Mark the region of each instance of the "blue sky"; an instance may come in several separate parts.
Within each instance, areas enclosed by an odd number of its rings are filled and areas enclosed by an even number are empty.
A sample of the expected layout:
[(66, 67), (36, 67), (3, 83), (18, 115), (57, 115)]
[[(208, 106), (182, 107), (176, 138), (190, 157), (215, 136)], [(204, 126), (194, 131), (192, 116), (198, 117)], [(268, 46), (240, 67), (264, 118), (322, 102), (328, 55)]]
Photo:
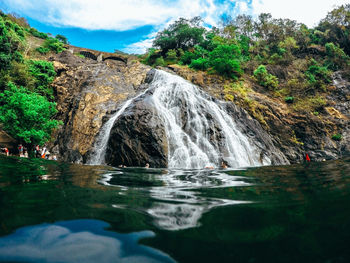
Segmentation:
[(206, 24), (213, 26), (218, 25), (221, 15), (227, 15), (234, 16), (243, 13), (255, 16), (260, 13), (265, 12), (271, 13), (276, 18), (290, 18), (311, 26), (315, 25), (333, 8), (338, 5), (349, 3), (349, 0), (126, 0), (0, 0), (0, 8), (7, 13), (14, 12), (26, 18), (32, 26), (43, 32), (54, 34), (64, 34), (73, 45), (104, 51), (112, 52), (116, 49), (130, 53), (143, 53), (149, 48), (156, 33), (180, 17), (190, 18), (200, 15)]

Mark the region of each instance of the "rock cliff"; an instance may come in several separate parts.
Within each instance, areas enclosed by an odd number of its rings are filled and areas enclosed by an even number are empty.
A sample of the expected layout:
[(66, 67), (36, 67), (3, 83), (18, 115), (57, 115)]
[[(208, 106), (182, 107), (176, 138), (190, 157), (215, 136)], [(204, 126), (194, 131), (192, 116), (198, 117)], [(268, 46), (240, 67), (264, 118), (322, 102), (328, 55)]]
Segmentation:
[(92, 59), (78, 57), (67, 50), (54, 57), (50, 58), (53, 62), (58, 74), (53, 84), (56, 95), (57, 107), (58, 111), (57, 118), (64, 123), (60, 129), (55, 132), (54, 136), (54, 141), (50, 143), (52, 150), (58, 154), (65, 161), (81, 163), (85, 161), (96, 137), (106, 117), (117, 108), (117, 106), (128, 98), (134, 96), (139, 90), (141, 84), (150, 68), (141, 64), (137, 61), (131, 58), (125, 62), (116, 60), (97, 61)]
[[(350, 113), (349, 97), (350, 91), (350, 84), (345, 79), (349, 79), (344, 72), (339, 72), (334, 75), (334, 83), (333, 90), (329, 95), (328, 101), (333, 102), (323, 109), (322, 117), (309, 114), (300, 114), (289, 110), (289, 105), (266, 95), (254, 82), (246, 78), (244, 82), (252, 88), (247, 98), (255, 103), (253, 108), (251, 104), (244, 103), (239, 96), (228, 100), (226, 88), (229, 82), (222, 78), (191, 70), (187, 68), (178, 66), (169, 66), (166, 70), (177, 74), (195, 84), (215, 98), (221, 101), (226, 101), (226, 110), (238, 119), (240, 130), (268, 152), (273, 156), (274, 163), (303, 162), (305, 152), (309, 154), (313, 160), (334, 159), (350, 153), (350, 127), (349, 123)], [(54, 63), (57, 73), (57, 77), (53, 84), (56, 95), (58, 112), (57, 118), (63, 121), (64, 125), (56, 131), (49, 146), (64, 161), (83, 163), (89, 158), (96, 137), (102, 126), (124, 101), (135, 96), (147, 88), (147, 84), (152, 78), (151, 68), (140, 63), (131, 57), (120, 59), (108, 59), (82, 58), (66, 51), (50, 59)], [(107, 163), (113, 165), (124, 164), (130, 166), (143, 166), (148, 162), (154, 167), (167, 167), (168, 150), (167, 139), (162, 122), (153, 107), (148, 101), (150, 93), (146, 93), (133, 102), (117, 120), (112, 129), (107, 149), (106, 159)], [(332, 139), (332, 135), (337, 133), (342, 134), (342, 140), (336, 141)]]

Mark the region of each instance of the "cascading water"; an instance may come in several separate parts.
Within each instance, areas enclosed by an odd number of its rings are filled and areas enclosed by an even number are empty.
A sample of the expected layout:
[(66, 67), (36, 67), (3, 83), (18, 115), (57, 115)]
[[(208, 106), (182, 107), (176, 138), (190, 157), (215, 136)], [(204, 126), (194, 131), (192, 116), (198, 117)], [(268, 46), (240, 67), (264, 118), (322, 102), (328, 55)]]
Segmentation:
[(271, 160), (267, 157), (261, 158), (259, 150), (237, 128), (232, 118), (209, 96), (200, 90), (194, 85), (180, 77), (160, 70), (155, 70), (155, 74), (152, 81), (149, 85), (148, 89), (136, 97), (125, 102), (123, 106), (104, 124), (99, 135), (96, 140), (92, 156), (88, 162), (90, 164), (104, 164), (107, 145), (110, 135), (111, 130), (115, 122), (132, 103), (137, 98), (143, 95), (149, 90), (153, 90), (153, 95), (150, 96), (156, 110), (163, 121), (168, 141), (168, 168), (185, 168), (200, 169), (208, 166), (219, 167), (222, 160), (226, 161), (231, 167), (235, 167), (257, 166), (265, 164), (271, 164)]
[(132, 101), (146, 93), (148, 89), (142, 93), (137, 96), (126, 101), (118, 111), (103, 125), (98, 136), (97, 137), (95, 141), (92, 153), (89, 155), (91, 156), (88, 161), (87, 164), (95, 165), (104, 164), (105, 162), (105, 156), (108, 142), (110, 135), (111, 130), (115, 122), (118, 118), (132, 102)]
[[(217, 104), (208, 96), (202, 92), (194, 85), (186, 81), (181, 77), (162, 71), (157, 70), (151, 85), (154, 89), (153, 100), (158, 113), (162, 118), (165, 124), (169, 147), (168, 162), (169, 168), (203, 168), (206, 166), (219, 166), (221, 161), (225, 159), (231, 167), (258, 166), (264, 164), (271, 164), (270, 159), (266, 158), (261, 161), (260, 153), (237, 128), (232, 118)], [(221, 137), (221, 141), (214, 141), (210, 139), (214, 136)]]

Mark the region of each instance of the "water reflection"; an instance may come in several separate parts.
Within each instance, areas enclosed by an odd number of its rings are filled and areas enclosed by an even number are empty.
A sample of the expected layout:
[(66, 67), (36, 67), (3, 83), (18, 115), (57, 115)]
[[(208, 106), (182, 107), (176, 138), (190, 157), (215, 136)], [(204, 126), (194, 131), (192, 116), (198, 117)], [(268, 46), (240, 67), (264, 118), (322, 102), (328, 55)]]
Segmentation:
[[(251, 185), (246, 178), (231, 175), (219, 170), (186, 170), (168, 170), (146, 169), (118, 169), (118, 170), (104, 174), (99, 182), (108, 186), (118, 186), (122, 192), (131, 189), (137, 189), (138, 192), (143, 191), (145, 195), (149, 195), (152, 199), (151, 207), (146, 206), (137, 208), (151, 216), (154, 220), (154, 224), (161, 229), (170, 230), (177, 230), (195, 227), (199, 225), (199, 221), (203, 214), (216, 207), (236, 204), (249, 203), (249, 201), (244, 201), (227, 199), (204, 196), (199, 190), (202, 189), (234, 187)], [(115, 203), (112, 207), (119, 208), (128, 208)]]
[(14, 233), (8, 236), (0, 238), (0, 261), (23, 262), (129, 262), (175, 262), (169, 256), (155, 249), (138, 244), (139, 239), (154, 237), (154, 233), (150, 231), (145, 231), (128, 234), (120, 234), (104, 230), (109, 226), (107, 223), (97, 220), (74, 220), (49, 224), (45, 224), (21, 228)]

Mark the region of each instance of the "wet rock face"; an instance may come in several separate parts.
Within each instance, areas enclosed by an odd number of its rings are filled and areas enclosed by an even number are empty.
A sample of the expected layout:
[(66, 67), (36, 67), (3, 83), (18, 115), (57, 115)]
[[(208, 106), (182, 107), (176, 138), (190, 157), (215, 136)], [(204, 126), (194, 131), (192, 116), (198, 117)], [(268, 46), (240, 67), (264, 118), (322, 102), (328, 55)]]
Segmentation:
[(129, 97), (133, 97), (139, 91), (141, 84), (144, 80), (150, 68), (134, 61), (125, 62), (113, 60), (108, 60), (99, 62), (86, 58), (81, 58), (72, 54), (71, 52), (65, 51), (52, 58), (56, 71), (58, 75), (53, 84), (56, 95), (57, 105), (58, 112), (56, 118), (63, 121), (62, 127), (56, 131), (54, 135), (55, 141), (48, 146), (65, 161), (80, 163), (86, 162), (86, 158), (103, 123), (105, 115), (116, 109), (120, 103), (124, 102)]
[(168, 151), (167, 138), (163, 122), (158, 115), (155, 109), (150, 102), (150, 98), (146, 95), (139, 98), (119, 117), (112, 128), (106, 154), (106, 163), (113, 166), (122, 165), (144, 167), (146, 163), (150, 163), (150, 167), (167, 167)]
[(276, 146), (276, 142), (272, 136), (262, 128), (261, 124), (256, 120), (250, 117), (248, 113), (243, 109), (232, 103), (226, 103), (226, 109), (230, 114), (235, 121), (237, 125), (239, 130), (243, 133), (247, 135), (253, 145), (260, 151), (259, 155), (261, 160), (262, 160), (268, 156), (271, 160), (272, 165), (289, 164), (289, 160), (281, 150)]

